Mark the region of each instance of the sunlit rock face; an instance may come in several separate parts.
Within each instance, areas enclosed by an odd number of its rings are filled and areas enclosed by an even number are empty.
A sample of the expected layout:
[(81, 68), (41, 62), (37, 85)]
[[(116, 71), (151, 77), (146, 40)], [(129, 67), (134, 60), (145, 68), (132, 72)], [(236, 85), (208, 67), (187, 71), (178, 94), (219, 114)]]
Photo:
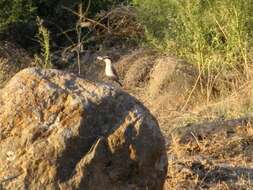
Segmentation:
[(157, 123), (155, 119), (141, 103), (123, 91), (104, 84), (87, 81), (70, 74), (56, 70), (45, 70), (37, 68), (28, 68), (15, 75), (4, 88), (0, 90), (0, 189), (63, 189), (88, 189), (96, 190), (113, 189), (146, 189), (153, 190), (162, 189), (167, 169), (167, 164), (164, 141)]

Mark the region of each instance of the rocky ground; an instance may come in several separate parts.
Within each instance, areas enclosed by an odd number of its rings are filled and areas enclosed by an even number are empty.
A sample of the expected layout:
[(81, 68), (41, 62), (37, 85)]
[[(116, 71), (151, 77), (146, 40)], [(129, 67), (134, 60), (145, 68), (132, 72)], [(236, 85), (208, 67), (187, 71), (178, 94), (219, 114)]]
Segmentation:
[[(245, 189), (253, 189), (252, 179), (253, 177), (253, 162), (252, 158), (253, 142), (253, 132), (251, 123), (253, 82), (249, 81), (238, 89), (230, 91), (227, 96), (212, 97), (207, 100), (198, 86), (194, 89), (197, 76), (197, 72), (188, 64), (181, 60), (168, 56), (158, 54), (150, 50), (137, 49), (124, 51), (117, 54), (113, 51), (104, 52), (101, 54), (112, 54), (113, 59), (123, 85), (123, 89), (141, 101), (151, 112), (157, 119), (163, 134), (166, 140), (166, 145), (168, 160), (168, 171), (164, 188), (169, 190), (210, 189), (215, 190), (232, 189), (236, 190)], [(93, 58), (102, 53), (95, 53), (88, 56), (84, 55), (83, 57), (81, 77), (90, 80), (106, 83), (117, 87), (117, 85), (106, 79), (103, 72), (104, 66)], [(0, 51), (2, 67), (9, 68), (8, 64), (13, 58), (7, 54), (1, 54)], [(3, 80), (7, 81), (15, 72), (23, 67), (16, 66), (12, 73), (8, 70), (0, 74)], [(74, 63), (65, 70), (75, 72), (77, 67)], [(33, 65), (29, 58), (23, 62), (25, 66)]]

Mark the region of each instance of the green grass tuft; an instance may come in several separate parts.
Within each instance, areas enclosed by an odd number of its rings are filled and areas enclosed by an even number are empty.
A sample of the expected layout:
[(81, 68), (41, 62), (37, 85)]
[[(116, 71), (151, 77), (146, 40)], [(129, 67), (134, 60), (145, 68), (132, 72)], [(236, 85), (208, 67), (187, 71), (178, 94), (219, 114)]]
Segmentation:
[(35, 58), (39, 64), (41, 64), (43, 68), (51, 68), (52, 66), (51, 60), (50, 43), (50, 34), (48, 29), (44, 26), (43, 25), (43, 20), (41, 20), (38, 16), (37, 21), (38, 29), (38, 33), (37, 35), (38, 41), (41, 47), (41, 55), (42, 59), (37, 56), (35, 56)]

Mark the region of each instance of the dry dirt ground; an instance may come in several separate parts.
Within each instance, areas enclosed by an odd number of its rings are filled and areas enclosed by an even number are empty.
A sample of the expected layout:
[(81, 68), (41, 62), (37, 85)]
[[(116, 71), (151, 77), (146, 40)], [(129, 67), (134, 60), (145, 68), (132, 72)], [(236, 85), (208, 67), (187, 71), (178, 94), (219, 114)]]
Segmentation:
[[(198, 73), (193, 67), (181, 60), (168, 56), (158, 54), (150, 50), (137, 49), (120, 53), (112, 58), (123, 85), (123, 89), (140, 100), (153, 114), (157, 119), (167, 141), (167, 148), (169, 164), (167, 179), (163, 190), (196, 190), (200, 189), (221, 190), (240, 190), (253, 189), (253, 130), (250, 119), (252, 110), (253, 92), (253, 82), (250, 81), (244, 84), (241, 88), (231, 92), (225, 97), (218, 97), (211, 99), (207, 102), (205, 97), (201, 94), (198, 87), (193, 91)], [(118, 86), (105, 78), (104, 73), (104, 65), (94, 60), (97, 53), (84, 57), (82, 62), (81, 73), (81, 77)], [(4, 65), (13, 62), (4, 60), (12, 59), (1, 52), (4, 51), (0, 48), (0, 62)], [(8, 75), (2, 72), (2, 79), (8, 80), (19, 68), (16, 68), (10, 72), (8, 69)], [(72, 71), (76, 71), (76, 65), (70, 65), (67, 70)], [(28, 66), (32, 65), (28, 58), (22, 65)], [(103, 54), (108, 54), (111, 52), (103, 52)]]

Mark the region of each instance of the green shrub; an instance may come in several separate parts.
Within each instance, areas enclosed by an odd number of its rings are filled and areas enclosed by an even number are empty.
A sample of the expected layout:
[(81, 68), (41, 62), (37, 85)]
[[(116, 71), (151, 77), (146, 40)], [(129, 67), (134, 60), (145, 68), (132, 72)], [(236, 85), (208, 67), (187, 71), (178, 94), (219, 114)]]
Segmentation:
[(71, 11), (76, 11), (78, 6), (80, 2), (83, 2), (84, 10), (89, 6), (86, 16), (93, 18), (92, 17), (102, 10), (106, 10), (115, 5), (127, 2), (127, 0), (95, 0), (97, 1), (89, 0), (73, 0), (69, 1), (63, 0), (0, 0), (0, 32), (1, 36), (7, 37), (19, 41), (23, 44), (29, 44), (32, 38), (36, 38), (35, 37), (36, 30), (38, 32), (36, 21), (37, 16), (43, 19), (46, 25), (51, 32), (51, 39), (61, 46), (67, 45), (61, 42), (66, 42), (64, 35), (58, 35), (64, 31), (68, 31), (68, 34), (74, 36), (71, 32), (73, 28), (75, 28), (77, 16)]
[(36, 10), (32, 3), (32, 0), (1, 0), (0, 3), (0, 31), (4, 29), (8, 26), (14, 23), (21, 23), (26, 22), (33, 17), (33, 15)]
[[(84, 1), (80, 0), (73, 0), (71, 1), (61, 0), (8, 0), (0, 0), (0, 29), (5, 27), (11, 24), (19, 22), (25, 22), (32, 18), (32, 19), (36, 19), (36, 16), (40, 16), (42, 18), (52, 20), (56, 20), (61, 21), (66, 12), (62, 7), (68, 7), (66, 8), (74, 9), (80, 2), (84, 2), (84, 4), (88, 5), (88, 0)], [(107, 9), (116, 4), (126, 2), (126, 0), (101, 0), (93, 1), (91, 0), (89, 14), (94, 15), (100, 10)], [(72, 14), (66, 14), (69, 16)]]
[(151, 45), (161, 50), (184, 58), (193, 64), (197, 66), (200, 72), (206, 74), (224, 72), (232, 69), (240, 71), (244, 73), (248, 78), (248, 66), (251, 58), (253, 37), (253, 0), (237, 1), (239, 0), (134, 0), (134, 4), (137, 8), (140, 22), (144, 25), (146, 33), (147, 42)]

